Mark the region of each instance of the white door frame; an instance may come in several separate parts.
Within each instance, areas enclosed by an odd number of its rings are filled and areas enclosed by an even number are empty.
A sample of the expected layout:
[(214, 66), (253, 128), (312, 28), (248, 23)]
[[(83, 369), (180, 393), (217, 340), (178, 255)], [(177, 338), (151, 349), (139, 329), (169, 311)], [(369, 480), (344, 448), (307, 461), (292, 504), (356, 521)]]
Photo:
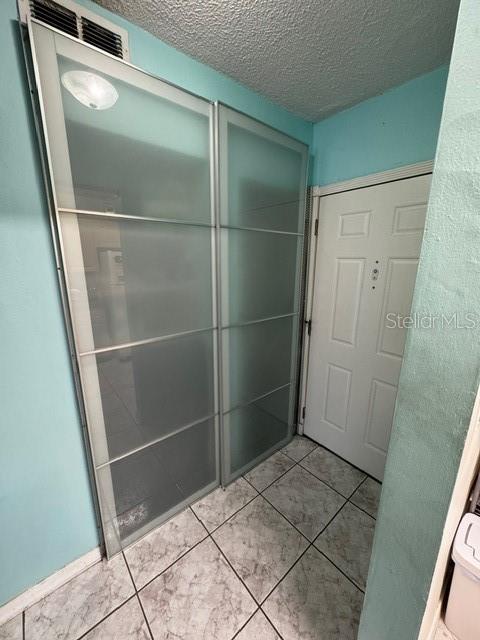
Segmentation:
[[(400, 167), (393, 169), (323, 186), (313, 186), (311, 190), (312, 198), (312, 213), (310, 225), (308, 256), (306, 270), (306, 282), (304, 308), (305, 328), (308, 324), (312, 317), (313, 297), (316, 266), (317, 229), (321, 198), (325, 196), (415, 177), (432, 173), (434, 162), (430, 160)], [(310, 335), (308, 329), (304, 333), (302, 349), (301, 375), (300, 380), (298, 422), (297, 431), (301, 436), (304, 431), (304, 420), (306, 405), (306, 400), (310, 351)]]

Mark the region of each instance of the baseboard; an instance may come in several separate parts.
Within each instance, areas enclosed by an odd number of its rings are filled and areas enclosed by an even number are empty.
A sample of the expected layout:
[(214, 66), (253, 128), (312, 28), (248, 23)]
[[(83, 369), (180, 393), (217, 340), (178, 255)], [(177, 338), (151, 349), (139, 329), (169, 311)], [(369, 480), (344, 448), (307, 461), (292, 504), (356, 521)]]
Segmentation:
[[(439, 601), (437, 607), (434, 612), (432, 618), (429, 623), (429, 629), (424, 628), (423, 631), (425, 640), (435, 640), (436, 635), (438, 626), (440, 622), (441, 616), (442, 605), (442, 601)], [(421, 636), (422, 630), (418, 637), (421, 640)]]
[(99, 546), (70, 563), (58, 571), (43, 580), (0, 607), (0, 626), (16, 616), (26, 609), (51, 593), (90, 567), (100, 561), (102, 557)]

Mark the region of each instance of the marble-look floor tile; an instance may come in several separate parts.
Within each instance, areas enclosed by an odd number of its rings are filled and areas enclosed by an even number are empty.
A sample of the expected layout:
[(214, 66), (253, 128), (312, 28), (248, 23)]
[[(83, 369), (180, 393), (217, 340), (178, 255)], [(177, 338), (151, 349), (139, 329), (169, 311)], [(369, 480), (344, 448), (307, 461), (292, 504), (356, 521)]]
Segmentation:
[(375, 520), (364, 512), (348, 502), (329, 525), (315, 541), (315, 546), (321, 551), (340, 569), (361, 588), (365, 589), (375, 528)]
[(225, 488), (219, 488), (214, 491), (201, 500), (191, 506), (193, 510), (210, 532), (214, 530), (237, 511), (254, 498), (257, 494), (256, 490), (243, 478), (239, 479)]
[(256, 605), (247, 590), (229, 566), (211, 539), (206, 539), (143, 589), (139, 594), (155, 640), (230, 640), (254, 612)]
[(118, 640), (122, 639), (129, 640), (150, 640), (151, 637), (145, 620), (136, 595), (84, 636), (83, 640)]
[(277, 452), (245, 475), (245, 478), (260, 492), (267, 488), (268, 486), (292, 467), (295, 463), (281, 452)]
[(235, 638), (235, 640), (281, 640), (280, 636), (272, 626), (262, 611), (258, 610), (252, 618), (242, 630)]
[(318, 535), (344, 503), (344, 498), (317, 478), (301, 467), (296, 466), (267, 489), (264, 493), (265, 498), (277, 509), (311, 541)]
[(23, 627), (22, 614), (18, 615), (1, 626), (0, 627), (0, 640), (23, 640)]
[(298, 462), (304, 458), (308, 454), (312, 451), (317, 448), (317, 445), (312, 441), (308, 439), (301, 436), (295, 436), (292, 440), (282, 451), (296, 462)]
[(122, 555), (118, 555), (110, 560), (97, 563), (25, 611), (25, 633), (27, 640), (74, 640), (91, 628), (129, 598), (135, 591)]
[(263, 605), (264, 610), (284, 640), (356, 640), (362, 604), (362, 593), (324, 557), (314, 547), (310, 548), (276, 588)]
[(207, 532), (189, 508), (147, 535), (125, 551), (125, 556), (137, 588), (140, 589), (148, 582), (163, 571), (197, 543), (207, 536)]
[(366, 475), (348, 463), (329, 451), (322, 447), (318, 447), (304, 459), (300, 463), (303, 467), (310, 471), (321, 480), (340, 493), (348, 498), (364, 479)]
[(308, 545), (307, 541), (262, 497), (258, 496), (255, 500), (245, 507), (214, 533), (213, 537), (258, 602), (262, 601), (298, 558)]
[(350, 500), (352, 502), (375, 518), (376, 518), (381, 491), (381, 484), (372, 478), (367, 478), (354, 493)]

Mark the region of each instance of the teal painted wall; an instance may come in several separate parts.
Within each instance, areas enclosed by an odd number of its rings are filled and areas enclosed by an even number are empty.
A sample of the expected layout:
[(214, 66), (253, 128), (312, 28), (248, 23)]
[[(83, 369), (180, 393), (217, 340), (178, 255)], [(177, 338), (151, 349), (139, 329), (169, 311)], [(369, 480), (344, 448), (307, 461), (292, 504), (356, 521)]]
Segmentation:
[(0, 136), (2, 150), (0, 176), (0, 410), (0, 604), (97, 545), (97, 535), (91, 496), (60, 303), (48, 218), (20, 42), (14, 1), (0, 2), (0, 42), (2, 99), (0, 103)]
[(445, 66), (432, 72), (428, 73), (315, 124), (312, 150), (314, 157), (311, 182), (323, 185), (427, 160), (434, 159), (448, 70)]
[[(3, 411), (0, 426), (0, 513), (1, 533), (0, 556), (0, 604), (4, 602), (96, 546), (98, 542), (88, 477), (59, 298), (46, 205), (16, 17), (15, 0), (3, 0), (0, 4), (0, 43), (2, 99), (0, 103), (0, 138), (2, 142), (0, 181), (0, 329), (2, 338), (0, 367), (0, 403)], [(237, 83), (164, 44), (140, 29), (85, 1), (91, 7), (129, 30), (132, 63), (205, 97), (224, 101), (307, 143), (311, 140), (313, 126)]]
[(235, 81), (231, 78), (184, 54), (156, 38), (147, 32), (88, 0), (78, 0), (81, 4), (128, 30), (131, 62), (145, 70), (207, 99), (221, 101), (286, 133), (308, 144), (312, 142), (313, 124), (293, 115), (286, 110)]
[[(400, 381), (395, 415), (359, 639), (366, 640), (411, 640), (417, 638), (452, 491), (479, 382), (480, 360), (480, 329), (478, 325), (475, 330), (455, 328), (409, 330)], [(476, 0), (462, 0), (451, 62), (421, 256), (413, 303), (413, 312), (450, 315), (457, 313), (460, 321), (464, 321), (467, 313), (480, 314), (480, 77), (480, 3)]]

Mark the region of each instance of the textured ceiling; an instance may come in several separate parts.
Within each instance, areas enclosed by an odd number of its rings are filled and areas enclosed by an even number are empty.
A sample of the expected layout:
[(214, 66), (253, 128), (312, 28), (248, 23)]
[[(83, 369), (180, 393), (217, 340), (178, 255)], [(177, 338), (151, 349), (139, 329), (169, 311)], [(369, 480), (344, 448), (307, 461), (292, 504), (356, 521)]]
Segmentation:
[(437, 67), (449, 60), (459, 0), (95, 0), (100, 4), (146, 29), (164, 41), (232, 77), (306, 119), (316, 121)]

